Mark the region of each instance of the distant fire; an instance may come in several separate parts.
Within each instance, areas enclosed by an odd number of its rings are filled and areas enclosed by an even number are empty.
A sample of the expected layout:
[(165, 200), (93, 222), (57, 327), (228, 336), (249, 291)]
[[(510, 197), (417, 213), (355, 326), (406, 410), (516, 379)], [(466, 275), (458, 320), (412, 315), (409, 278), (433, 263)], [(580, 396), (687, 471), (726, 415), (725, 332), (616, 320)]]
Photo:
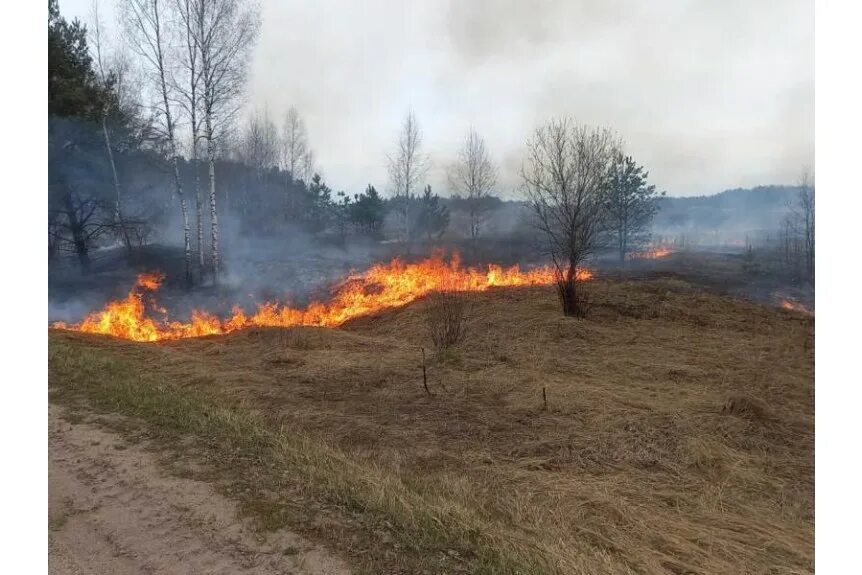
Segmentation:
[(804, 305), (794, 300), (788, 299), (781, 299), (780, 306), (784, 309), (795, 311), (809, 315), (814, 315), (813, 311), (812, 311)]
[(661, 246), (652, 246), (643, 251), (628, 254), (627, 259), (631, 260), (638, 259), (659, 259), (668, 256), (673, 253), (673, 250), (667, 247)]
[[(301, 310), (273, 302), (261, 304), (253, 314), (247, 315), (237, 306), (230, 317), (223, 319), (205, 311), (193, 311), (189, 322), (168, 321), (165, 310), (152, 301), (148, 307), (144, 301), (144, 293), (157, 291), (163, 279), (162, 274), (142, 274), (125, 299), (109, 302), (101, 311), (90, 313), (81, 323), (70, 325), (60, 322), (53, 324), (55, 328), (110, 335), (120, 338), (147, 342), (222, 334), (254, 326), (289, 327), (303, 325), (333, 327), (358, 317), (407, 304), (433, 291), (443, 289), (460, 289), (472, 291), (484, 291), (493, 287), (507, 287), (552, 284), (554, 280), (554, 269), (549, 266), (522, 272), (517, 265), (507, 269), (491, 264), (486, 269), (462, 268), (457, 254), (447, 263), (441, 253), (419, 262), (407, 264), (396, 258), (387, 264), (378, 264), (363, 273), (346, 278), (334, 288), (332, 298), (328, 303), (314, 302)], [(592, 271), (584, 269), (577, 272), (578, 280), (592, 279)], [(152, 311), (162, 314), (162, 320), (152, 317)]]

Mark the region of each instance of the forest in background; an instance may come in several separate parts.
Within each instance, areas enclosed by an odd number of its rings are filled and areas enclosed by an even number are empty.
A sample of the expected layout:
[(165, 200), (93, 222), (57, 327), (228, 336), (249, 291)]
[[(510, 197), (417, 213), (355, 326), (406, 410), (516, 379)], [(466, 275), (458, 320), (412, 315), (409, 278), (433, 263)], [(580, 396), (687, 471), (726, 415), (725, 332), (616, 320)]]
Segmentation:
[[(133, 263), (148, 245), (170, 246), (182, 251), (187, 287), (219, 279), (219, 267), (245, 239), (275, 240), (285, 250), (319, 246), (341, 248), (399, 242), (408, 255), (413, 244), (459, 247), (477, 259), (501, 256), (509, 261), (540, 256), (529, 200), (503, 198), (496, 181), (496, 170), (483, 138), (471, 130), (450, 171), (449, 188), (442, 195), (424, 182), (429, 159), (422, 149), (422, 133), (414, 114), (408, 113), (393, 151), (387, 158), (390, 181), (369, 183), (364, 190), (341, 190), (327, 183), (316, 161), (301, 114), (293, 107), (279, 123), (262, 111), (240, 116), (245, 68), (256, 33), (257, 17), (252, 6), (237, 0), (121, 1), (129, 47), (104, 47), (97, 10), (90, 25), (64, 19), (55, 0), (49, 0), (49, 162), (48, 261), (89, 274), (96, 254), (122, 252)], [(783, 260), (813, 279), (813, 185), (761, 187), (693, 198), (666, 197), (647, 184), (648, 172), (621, 153), (619, 165), (627, 169), (621, 187), (641, 200), (643, 215), (617, 249), (612, 235), (592, 252), (625, 254), (651, 243), (748, 249), (760, 247), (782, 253)], [(205, 62), (228, 48), (235, 57), (216, 77)]]

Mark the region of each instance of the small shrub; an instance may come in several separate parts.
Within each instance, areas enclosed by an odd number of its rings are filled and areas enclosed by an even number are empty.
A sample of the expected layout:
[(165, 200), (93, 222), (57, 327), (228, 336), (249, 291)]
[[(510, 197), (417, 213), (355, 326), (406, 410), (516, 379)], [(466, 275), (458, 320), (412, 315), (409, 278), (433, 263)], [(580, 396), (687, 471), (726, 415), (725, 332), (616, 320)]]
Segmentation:
[(314, 333), (314, 329), (303, 326), (299, 326), (289, 328), (282, 333), (282, 340), (286, 348), (301, 350), (310, 350), (316, 348), (318, 343), (318, 334)]
[(467, 290), (460, 286), (444, 285), (442, 289), (432, 293), (428, 296), (425, 310), (426, 318), (432, 340), (436, 349), (440, 350), (447, 349), (463, 341), (467, 332), (467, 324), (470, 308), (470, 304)]

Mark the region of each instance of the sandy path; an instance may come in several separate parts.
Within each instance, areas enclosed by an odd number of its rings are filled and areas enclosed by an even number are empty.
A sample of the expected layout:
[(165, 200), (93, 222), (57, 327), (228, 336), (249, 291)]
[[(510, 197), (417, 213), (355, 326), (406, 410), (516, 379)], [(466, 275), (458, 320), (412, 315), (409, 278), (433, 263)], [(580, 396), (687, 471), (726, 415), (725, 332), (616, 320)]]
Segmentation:
[(345, 574), (350, 572), (342, 561), (293, 533), (280, 531), (263, 538), (237, 518), (235, 505), (217, 493), (206, 483), (167, 475), (159, 466), (153, 454), (94, 424), (70, 423), (61, 418), (62, 408), (51, 405), (49, 409), (49, 571), (50, 575), (83, 574), (266, 574)]

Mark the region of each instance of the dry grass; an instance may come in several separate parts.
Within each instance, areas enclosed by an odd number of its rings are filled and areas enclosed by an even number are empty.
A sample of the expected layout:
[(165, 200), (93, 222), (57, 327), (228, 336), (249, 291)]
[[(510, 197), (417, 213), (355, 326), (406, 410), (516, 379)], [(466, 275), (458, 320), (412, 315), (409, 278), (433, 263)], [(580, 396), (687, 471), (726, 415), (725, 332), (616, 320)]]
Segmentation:
[[(314, 498), (346, 492), (365, 514), (391, 525), (401, 546), (396, 555), (430, 556), (451, 550), (449, 564), (395, 563), (395, 570), (440, 569), (459, 571), (597, 573), (813, 573), (814, 319), (797, 314), (702, 293), (678, 280), (629, 283), (593, 282), (591, 315), (585, 321), (562, 317), (552, 287), (474, 293), (468, 328), (471, 335), (461, 345), (437, 356), (428, 369), (432, 397), (423, 391), (419, 347), (429, 345), (423, 301), (374, 317), (361, 318), (342, 329), (250, 330), (229, 336), (151, 345), (51, 332), (51, 384), (59, 387), (96, 356), (138, 368), (177, 394), (211, 393), (213, 402), (247, 413), (280, 444), (288, 440), (293, 468), (302, 459), (300, 478), (321, 488)], [(542, 389), (547, 389), (548, 410), (543, 409)]]

